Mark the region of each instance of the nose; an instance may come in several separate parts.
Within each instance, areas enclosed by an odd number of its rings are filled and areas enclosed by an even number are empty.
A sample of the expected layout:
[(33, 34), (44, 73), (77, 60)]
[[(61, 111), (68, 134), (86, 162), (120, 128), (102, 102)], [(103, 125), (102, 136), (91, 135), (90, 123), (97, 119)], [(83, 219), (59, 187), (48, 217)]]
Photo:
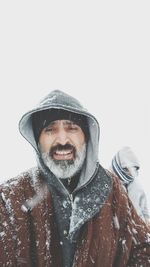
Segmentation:
[(65, 145), (69, 140), (67, 133), (64, 128), (60, 128), (57, 134), (55, 141), (57, 144)]

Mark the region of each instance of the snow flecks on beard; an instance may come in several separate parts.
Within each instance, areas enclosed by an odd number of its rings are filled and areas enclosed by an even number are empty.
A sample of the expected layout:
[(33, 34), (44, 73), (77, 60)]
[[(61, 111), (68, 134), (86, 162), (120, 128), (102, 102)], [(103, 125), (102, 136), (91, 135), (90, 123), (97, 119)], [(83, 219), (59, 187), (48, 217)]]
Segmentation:
[(41, 153), (42, 157), (44, 163), (57, 178), (65, 179), (71, 177), (72, 177), (78, 172), (79, 172), (82, 166), (86, 156), (86, 144), (83, 144), (83, 145), (80, 151), (76, 151), (76, 156), (74, 160), (59, 160), (61, 161), (54, 160), (49, 154), (51, 153)]

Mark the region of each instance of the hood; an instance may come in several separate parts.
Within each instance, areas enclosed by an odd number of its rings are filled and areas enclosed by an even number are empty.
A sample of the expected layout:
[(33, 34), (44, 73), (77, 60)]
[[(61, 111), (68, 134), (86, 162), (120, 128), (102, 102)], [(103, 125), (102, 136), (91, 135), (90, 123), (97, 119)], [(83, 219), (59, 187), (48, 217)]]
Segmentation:
[(123, 168), (128, 167), (126, 168), (131, 167), (136, 167), (140, 168), (140, 166), (137, 158), (133, 152), (130, 147), (123, 147), (122, 149), (118, 151), (117, 156), (120, 162), (121, 167)]
[(87, 157), (84, 166), (83, 166), (79, 182), (78, 187), (88, 182), (88, 181), (93, 175), (98, 165), (98, 159), (99, 137), (99, 133), (100, 131), (98, 122), (94, 116), (90, 113), (82, 106), (80, 102), (73, 97), (59, 90), (55, 90), (50, 92), (47, 96), (42, 99), (37, 106), (23, 115), (19, 123), (19, 130), (22, 136), (32, 145), (36, 152), (38, 156), (38, 158), (40, 158), (40, 154), (36, 143), (32, 126), (32, 115), (40, 111), (52, 109), (60, 109), (68, 111), (86, 116), (89, 129), (89, 136), (87, 144)]
[[(140, 167), (140, 165), (137, 158), (133, 152), (130, 147), (123, 147), (123, 148), (119, 150), (113, 158), (112, 161), (112, 168), (115, 173), (120, 177), (122, 181), (126, 184), (133, 181), (134, 178), (138, 175), (138, 171)], [(125, 169), (126, 167), (128, 170), (127, 172)], [(128, 174), (130, 173), (130, 175)], [(128, 172), (129, 170), (129, 173)]]

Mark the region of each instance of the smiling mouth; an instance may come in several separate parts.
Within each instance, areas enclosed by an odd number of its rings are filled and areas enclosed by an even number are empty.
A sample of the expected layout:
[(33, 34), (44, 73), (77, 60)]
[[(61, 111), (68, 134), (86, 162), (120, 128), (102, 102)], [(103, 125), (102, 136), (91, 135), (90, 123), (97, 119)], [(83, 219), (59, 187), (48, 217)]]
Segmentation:
[(70, 160), (74, 158), (74, 155), (73, 150), (55, 150), (57, 151), (53, 152), (53, 159), (58, 160)]

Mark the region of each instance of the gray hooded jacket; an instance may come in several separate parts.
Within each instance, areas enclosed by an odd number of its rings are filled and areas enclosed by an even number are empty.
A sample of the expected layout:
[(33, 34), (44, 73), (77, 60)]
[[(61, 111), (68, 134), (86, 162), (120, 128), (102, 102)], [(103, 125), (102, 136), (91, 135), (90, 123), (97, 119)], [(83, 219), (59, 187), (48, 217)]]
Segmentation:
[[(136, 156), (130, 147), (126, 146), (122, 148), (115, 154), (115, 155), (112, 160), (112, 164), (111, 168), (114, 173), (119, 177), (125, 187), (132, 202), (139, 216), (146, 222), (150, 220), (149, 210), (148, 207), (146, 194), (142, 185), (142, 182), (138, 176), (139, 174), (138, 172), (140, 168), (140, 165), (138, 160)], [(128, 171), (125, 171), (124, 167), (128, 169)], [(129, 170), (130, 174), (129, 176), (128, 172)]]
[[(99, 136), (99, 125), (95, 117), (86, 110), (76, 99), (65, 93), (59, 90), (54, 90), (49, 94), (39, 103), (37, 107), (26, 113), (21, 119), (19, 125), (20, 132), (23, 136), (34, 148), (37, 154), (38, 165), (49, 185), (49, 188), (52, 194), (56, 219), (60, 237), (60, 243), (62, 246), (64, 264), (64, 267), (68, 267), (72, 266), (72, 262), (75, 249), (76, 240), (81, 227), (98, 212), (103, 205), (108, 195), (111, 190), (112, 184), (111, 178), (106, 173), (104, 169), (99, 165), (98, 160)], [(78, 184), (72, 194), (70, 194), (61, 181), (54, 176), (51, 172), (44, 164), (36, 143), (32, 127), (32, 114), (44, 110), (50, 109), (52, 108), (65, 110), (86, 116), (89, 129), (89, 136), (87, 144), (87, 153), (85, 161), (81, 171)]]

